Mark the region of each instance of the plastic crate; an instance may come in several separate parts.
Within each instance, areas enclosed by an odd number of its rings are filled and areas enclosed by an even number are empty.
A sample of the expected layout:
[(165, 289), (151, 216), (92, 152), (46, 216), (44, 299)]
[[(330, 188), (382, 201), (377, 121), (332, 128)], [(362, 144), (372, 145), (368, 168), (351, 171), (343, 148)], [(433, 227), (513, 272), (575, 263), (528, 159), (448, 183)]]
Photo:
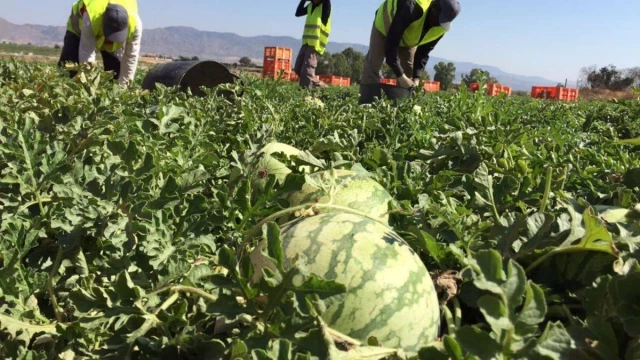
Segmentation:
[[(490, 96), (498, 96), (504, 92), (507, 96), (511, 96), (512, 92), (512, 88), (504, 85), (493, 83), (485, 85), (487, 86), (487, 94)], [(480, 90), (480, 83), (470, 83), (470, 92), (476, 92)]]
[(396, 79), (382, 78), (381, 81), (382, 84), (397, 85), (397, 81)]
[(533, 86), (531, 92), (531, 96), (532, 98), (543, 99), (558, 99), (558, 87)]
[(531, 92), (531, 97), (539, 99), (550, 99), (562, 101), (576, 101), (579, 95), (579, 91), (573, 88), (555, 87), (549, 87), (533, 86)]
[(503, 93), (507, 95), (507, 96), (511, 96), (512, 91), (511, 87), (499, 84), (488, 84), (487, 87), (487, 91), (489, 96), (498, 96)]
[(268, 77), (272, 78), (277, 76), (281, 71), (285, 73), (287, 79), (292, 71), (291, 66), (291, 60), (274, 60), (272, 61), (265, 61), (263, 68), (263, 77)]
[(319, 78), (322, 82), (328, 85), (347, 87), (349, 87), (351, 82), (350, 78), (346, 77), (335, 76), (325, 75), (320, 75)]
[(577, 89), (569, 88), (560, 88), (558, 97), (559, 96), (558, 100), (567, 101), (577, 101), (579, 95), (579, 91)]
[(436, 92), (440, 91), (440, 82), (436, 81), (426, 81), (424, 86), (424, 90), (427, 92)]
[(266, 63), (266, 61), (281, 60), (287, 60), (292, 61), (293, 52), (291, 48), (277, 47), (264, 47), (264, 59)]

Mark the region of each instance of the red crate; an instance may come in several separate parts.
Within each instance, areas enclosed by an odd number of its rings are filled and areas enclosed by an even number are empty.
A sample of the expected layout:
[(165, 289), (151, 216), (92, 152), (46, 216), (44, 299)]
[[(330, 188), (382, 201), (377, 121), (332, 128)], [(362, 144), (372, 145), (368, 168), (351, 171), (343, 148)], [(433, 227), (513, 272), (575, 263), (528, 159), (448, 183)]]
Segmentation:
[[(504, 93), (508, 96), (511, 96), (512, 92), (512, 91), (511, 87), (499, 84), (491, 83), (492, 84), (487, 84), (487, 94), (490, 96), (498, 96), (502, 93)], [(470, 87), (471, 92), (476, 92), (480, 90), (480, 86), (479, 83), (472, 83), (471, 82)]]
[(280, 60), (287, 60), (292, 61), (292, 56), (293, 52), (291, 48), (277, 47), (264, 47), (264, 58), (265, 62), (269, 61)]
[(397, 81), (396, 79), (382, 78), (381, 81), (382, 84), (397, 85)]
[(579, 91), (573, 88), (555, 87), (549, 87), (533, 86), (531, 92), (531, 97), (541, 99), (550, 99), (562, 101), (576, 101), (579, 95)]
[(267, 78), (274, 78), (278, 77), (278, 76), (281, 71), (284, 72), (286, 78), (288, 79), (291, 72), (291, 60), (271, 60), (269, 61), (265, 61), (263, 65), (263, 77)]
[(335, 76), (327, 75), (319, 75), (319, 80), (328, 85), (340, 86), (345, 87), (349, 87), (350, 85), (350, 78), (346, 77)]
[(440, 91), (440, 82), (436, 81), (425, 81), (424, 90), (427, 92), (436, 92)]
[(577, 89), (569, 88), (560, 88), (558, 97), (559, 96), (558, 100), (567, 101), (577, 101), (579, 95), (579, 91)]
[(558, 87), (533, 86), (531, 92), (531, 96), (532, 98), (543, 99), (557, 99), (558, 97)]

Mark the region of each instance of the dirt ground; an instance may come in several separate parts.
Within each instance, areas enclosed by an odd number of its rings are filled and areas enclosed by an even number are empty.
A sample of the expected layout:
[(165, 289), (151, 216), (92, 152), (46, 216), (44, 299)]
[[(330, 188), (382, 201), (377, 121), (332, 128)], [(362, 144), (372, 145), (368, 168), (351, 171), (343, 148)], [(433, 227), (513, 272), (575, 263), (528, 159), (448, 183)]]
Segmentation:
[(590, 100), (600, 100), (600, 101), (616, 99), (622, 99), (627, 100), (634, 99), (640, 97), (640, 94), (636, 94), (632, 91), (619, 91), (601, 90), (581, 89), (579, 95), (580, 98)]

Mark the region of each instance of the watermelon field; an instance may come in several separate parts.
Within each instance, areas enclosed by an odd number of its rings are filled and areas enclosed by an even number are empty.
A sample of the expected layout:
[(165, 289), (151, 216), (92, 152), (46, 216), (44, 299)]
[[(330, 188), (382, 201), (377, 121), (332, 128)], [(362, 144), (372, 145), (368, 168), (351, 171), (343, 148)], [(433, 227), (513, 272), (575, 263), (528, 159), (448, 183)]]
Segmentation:
[(423, 360), (512, 359), (640, 359), (640, 100), (557, 102), (518, 97), (493, 97), (466, 91), (418, 94), (396, 104), (389, 101), (359, 106), (357, 87), (304, 91), (293, 83), (242, 76), (240, 83), (223, 85), (201, 98), (162, 87), (151, 93), (115, 85), (108, 74), (85, 68), (72, 80), (50, 65), (0, 61), (0, 359), (419, 359)]

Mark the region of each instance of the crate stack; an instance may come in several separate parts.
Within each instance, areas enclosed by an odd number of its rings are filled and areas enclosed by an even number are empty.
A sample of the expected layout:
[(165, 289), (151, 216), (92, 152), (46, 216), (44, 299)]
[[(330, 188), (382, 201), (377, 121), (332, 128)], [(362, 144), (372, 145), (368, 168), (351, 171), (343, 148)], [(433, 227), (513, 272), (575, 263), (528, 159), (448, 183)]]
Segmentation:
[(347, 77), (334, 76), (328, 75), (319, 75), (319, 80), (328, 85), (334, 86), (349, 87), (351, 84), (351, 79)]
[(579, 95), (579, 91), (574, 88), (556, 87), (534, 86), (531, 91), (531, 97), (539, 99), (548, 99), (562, 101), (577, 101)]
[(397, 85), (397, 80), (395, 79), (386, 78), (382, 78), (381, 81), (382, 84)]
[[(512, 88), (504, 85), (493, 83), (487, 85), (487, 94), (490, 96), (498, 96), (503, 93), (507, 95), (507, 96), (511, 96), (512, 92)], [(480, 83), (471, 83), (470, 88), (471, 92), (476, 92), (480, 90)]]
[(425, 80), (424, 91), (429, 92), (436, 92), (440, 91), (440, 82), (436, 81), (426, 81)]
[(262, 74), (264, 78), (277, 78), (282, 74), (283, 79), (290, 79), (292, 71), (292, 62), (293, 52), (291, 48), (277, 47), (265, 47), (264, 51), (263, 70)]

